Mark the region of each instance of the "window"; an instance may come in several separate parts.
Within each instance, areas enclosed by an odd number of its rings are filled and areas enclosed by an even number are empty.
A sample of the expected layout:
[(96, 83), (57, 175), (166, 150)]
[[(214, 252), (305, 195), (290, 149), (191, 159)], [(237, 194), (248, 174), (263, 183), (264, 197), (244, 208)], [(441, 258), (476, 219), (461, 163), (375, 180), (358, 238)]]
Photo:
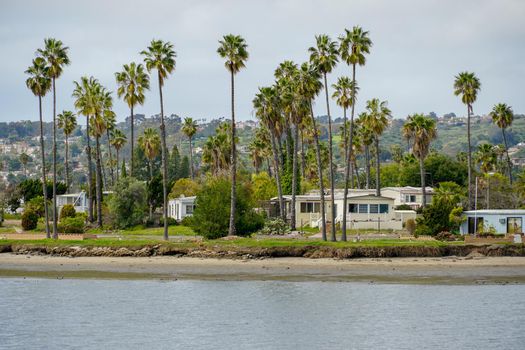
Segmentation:
[(356, 204), (349, 204), (349, 210), (347, 210), (351, 213), (358, 213), (358, 205)]
[(366, 204), (359, 204), (358, 211), (360, 213), (362, 213), (367, 214), (368, 212), (368, 205)]
[(416, 202), (416, 195), (405, 195), (405, 202), (409, 202), (412, 203)]
[(369, 209), (370, 209), (370, 213), (377, 214), (375, 213), (379, 213), (379, 204), (370, 204)]
[(194, 205), (186, 205), (186, 214), (191, 214), (193, 213)]
[(302, 202), (300, 206), (300, 209), (301, 213), (319, 213), (320, 211), (320, 203), (308, 202)]
[(507, 233), (513, 234), (516, 233), (522, 233), (522, 218), (520, 217), (508, 217), (507, 220)]
[(389, 211), (389, 205), (387, 204), (380, 204), (380, 209), (379, 207), (380, 211), (378, 212), (383, 213), (388, 213)]

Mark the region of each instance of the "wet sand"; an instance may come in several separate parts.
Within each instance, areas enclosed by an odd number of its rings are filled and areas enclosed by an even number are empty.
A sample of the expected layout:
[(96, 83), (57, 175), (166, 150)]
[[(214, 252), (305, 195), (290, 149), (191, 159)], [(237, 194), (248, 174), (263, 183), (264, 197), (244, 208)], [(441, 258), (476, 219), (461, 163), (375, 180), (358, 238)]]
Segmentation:
[(5, 253), (0, 255), (0, 277), (76, 278), (149, 279), (175, 280), (180, 279), (211, 280), (273, 280), (296, 281), (350, 281), (370, 283), (469, 284), (525, 284), (525, 257), (415, 258), (363, 259), (341, 260), (327, 259), (285, 258), (257, 259), (239, 260), (161, 256), (157, 257), (79, 257), (75, 258), (47, 256), (19, 255)]

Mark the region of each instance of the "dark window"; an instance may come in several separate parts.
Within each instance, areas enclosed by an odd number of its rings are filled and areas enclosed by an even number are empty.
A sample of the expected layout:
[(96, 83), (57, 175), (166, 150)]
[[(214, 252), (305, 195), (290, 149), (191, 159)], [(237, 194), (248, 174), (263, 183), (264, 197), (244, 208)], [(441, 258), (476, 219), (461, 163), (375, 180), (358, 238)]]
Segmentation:
[(349, 204), (349, 210), (347, 210), (351, 213), (358, 213), (358, 205), (356, 204)]
[(364, 213), (364, 214), (368, 213), (368, 205), (366, 204), (359, 204), (358, 211), (360, 213)]
[(370, 204), (369, 209), (370, 207), (370, 213), (374, 213), (374, 214), (379, 212), (379, 205), (377, 204)]
[(389, 205), (387, 204), (380, 204), (380, 213), (388, 213), (389, 211)]

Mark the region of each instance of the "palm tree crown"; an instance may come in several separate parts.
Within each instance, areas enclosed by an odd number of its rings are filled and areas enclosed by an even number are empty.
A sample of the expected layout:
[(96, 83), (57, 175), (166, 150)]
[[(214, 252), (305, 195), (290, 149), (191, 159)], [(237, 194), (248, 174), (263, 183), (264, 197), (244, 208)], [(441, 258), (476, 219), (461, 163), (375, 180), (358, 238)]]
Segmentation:
[(369, 37), (369, 32), (364, 30), (359, 26), (354, 26), (352, 31), (345, 29), (345, 33), (343, 36), (339, 37), (340, 43), (339, 51), (342, 59), (344, 61), (349, 65), (357, 65), (363, 66), (366, 62), (366, 58), (365, 54), (369, 54), (372, 43), (371, 39)]
[(63, 111), (62, 113), (57, 115), (57, 124), (58, 128), (62, 129), (64, 133), (64, 135), (69, 136), (71, 135), (77, 126), (77, 122), (75, 114), (71, 111)]
[(144, 151), (145, 156), (151, 161), (157, 156), (161, 146), (161, 142), (160, 137), (158, 133), (155, 129), (151, 128), (145, 129), (143, 135), (139, 136), (138, 142), (140, 146)]
[(323, 74), (330, 73), (336, 65), (338, 61), (338, 49), (337, 42), (331, 40), (329, 36), (324, 34), (322, 35), (318, 35), (315, 37), (316, 41), (316, 47), (310, 47), (308, 50), (310, 54), (310, 60)]
[(367, 109), (366, 119), (366, 123), (375, 136), (375, 137), (379, 137), (385, 130), (389, 123), (389, 119), (391, 116), (391, 111), (387, 106), (387, 102), (374, 98), (374, 99), (367, 101), (366, 109)]
[(419, 159), (424, 159), (429, 153), (431, 141), (437, 137), (436, 121), (434, 119), (427, 117), (422, 114), (415, 114), (408, 117), (406, 122), (403, 127), (403, 135), (408, 139), (413, 140), (412, 153)]
[(112, 132), (111, 145), (118, 151), (120, 151), (127, 141), (127, 139), (124, 133), (119, 129), (113, 129)]
[(196, 134), (198, 125), (197, 126), (197, 122), (190, 117), (186, 117), (183, 124), (182, 129), (183, 133), (189, 138), (191, 139)]
[(168, 42), (164, 42), (161, 40), (152, 40), (147, 49), (141, 52), (141, 55), (145, 56), (144, 59), (148, 71), (155, 69), (158, 71), (159, 83), (162, 87), (166, 78), (172, 73), (175, 68), (176, 62), (175, 63), (176, 54), (173, 43)]
[(44, 40), (45, 49), (37, 49), (37, 54), (43, 57), (47, 62), (49, 70), (48, 73), (50, 78), (55, 79), (59, 77), (62, 73), (63, 67), (70, 64), (68, 53), (69, 48), (63, 45), (62, 41), (52, 38), (48, 38)]
[(219, 40), (220, 45), (216, 52), (223, 58), (226, 59), (225, 63), (225, 67), (233, 74), (235, 74), (245, 67), (245, 62), (248, 60), (249, 56), (247, 49), (247, 45), (245, 41), (241, 36), (237, 35), (230, 34), (223, 36), (223, 40)]
[(494, 123), (501, 129), (505, 129), (511, 126), (513, 121), (514, 115), (513, 111), (511, 107), (504, 103), (499, 103), (495, 105), (490, 113), (490, 115)]
[(143, 64), (132, 63), (123, 65), (123, 71), (115, 73), (116, 80), (118, 85), (117, 94), (119, 98), (123, 98), (130, 108), (136, 106), (137, 104), (142, 105), (145, 99), (144, 92), (149, 89), (149, 75), (144, 70)]
[(26, 85), (32, 92), (36, 96), (43, 97), (51, 88), (51, 80), (49, 77), (48, 68), (44, 59), (40, 57), (36, 57), (38, 58), (33, 59), (32, 64), (25, 72), (29, 76), (26, 81)]
[(461, 72), (455, 77), (454, 88), (454, 94), (457, 96), (461, 96), (463, 103), (469, 105), (475, 102), (477, 98), (477, 93), (479, 92), (481, 85), (480, 80), (476, 77), (474, 73), (470, 72)]
[(339, 77), (336, 84), (332, 85), (334, 92), (331, 97), (334, 98), (339, 106), (345, 109), (347, 109), (355, 103), (355, 99), (352, 95), (353, 90), (358, 91), (359, 87), (358, 88), (357, 83), (348, 77)]

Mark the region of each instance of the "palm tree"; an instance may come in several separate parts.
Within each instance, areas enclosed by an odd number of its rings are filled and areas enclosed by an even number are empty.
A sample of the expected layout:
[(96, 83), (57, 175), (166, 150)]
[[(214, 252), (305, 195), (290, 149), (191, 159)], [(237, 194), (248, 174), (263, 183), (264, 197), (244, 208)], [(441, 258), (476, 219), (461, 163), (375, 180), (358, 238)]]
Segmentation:
[(461, 95), (462, 102), (467, 106), (467, 130), (468, 148), (467, 152), (468, 170), (468, 203), (469, 209), (473, 209), (472, 192), (472, 160), (471, 139), (470, 122), (472, 110), (472, 104), (477, 100), (477, 94), (480, 90), (481, 84), (478, 78), (471, 72), (461, 72), (455, 77), (454, 86), (454, 93), (457, 97)]
[(274, 170), (278, 192), (279, 204), (279, 212), (280, 216), (284, 221), (285, 217), (285, 212), (282, 187), (279, 156), (280, 153), (278, 149), (276, 140), (277, 136), (276, 127), (276, 119), (280, 117), (276, 106), (278, 98), (275, 87), (261, 87), (255, 97), (253, 101), (256, 116), (258, 117), (264, 127), (268, 129), (270, 136), (271, 145), (274, 161)]
[(187, 136), (189, 140), (190, 166), (190, 174), (192, 179), (194, 179), (193, 159), (192, 158), (192, 139), (195, 134), (196, 134), (198, 125), (197, 126), (197, 122), (190, 117), (186, 117), (184, 121), (182, 128), (183, 133)]
[(70, 111), (64, 111), (57, 116), (58, 124), (58, 128), (62, 129), (65, 137), (65, 159), (66, 181), (66, 187), (69, 191), (70, 183), (69, 164), (68, 160), (69, 154), (69, 144), (68, 139), (75, 129), (76, 129), (77, 125), (76, 117), (74, 113)]
[(24, 152), (20, 154), (19, 160), (23, 167), (23, 171), (24, 177), (27, 177), (27, 164), (30, 162), (31, 158), (27, 153)]
[(69, 65), (70, 61), (68, 55), (69, 48), (63, 45), (62, 41), (52, 38), (48, 38), (44, 40), (44, 49), (38, 49), (37, 54), (44, 58), (47, 64), (48, 68), (47, 72), (52, 82), (53, 100), (53, 148), (52, 152), (53, 156), (53, 238), (58, 239), (57, 222), (58, 217), (57, 213), (56, 182), (57, 184), (56, 178), (57, 174), (56, 169), (56, 161), (57, 163), (56, 154), (57, 150), (56, 143), (56, 129), (57, 125), (56, 120), (56, 80), (61, 76), (64, 66)]
[(474, 158), (479, 165), (481, 171), (485, 174), (486, 180), (486, 189), (487, 193), (486, 198), (486, 209), (489, 209), (489, 199), (490, 177), (490, 172), (494, 170), (497, 164), (497, 158), (496, 147), (491, 144), (486, 143), (478, 145), (478, 151), (474, 153)]
[(370, 188), (370, 146), (374, 143), (374, 138), (373, 133), (367, 124), (367, 119), (368, 117), (366, 112), (362, 112), (357, 118), (355, 127), (357, 128), (359, 140), (363, 148), (365, 164), (365, 188), (368, 189)]
[(406, 122), (403, 127), (403, 135), (408, 139), (413, 141), (412, 152), (417, 159), (418, 157), (420, 168), (421, 186), (422, 196), (422, 207), (426, 207), (426, 189), (424, 160), (428, 154), (430, 149), (430, 144), (437, 136), (437, 132), (436, 121), (433, 119), (420, 114), (415, 114), (408, 117)]
[(144, 70), (143, 65), (132, 62), (133, 63), (123, 65), (123, 71), (115, 73), (116, 80), (118, 85), (117, 94), (119, 98), (123, 98), (130, 109), (131, 149), (131, 176), (133, 176), (134, 166), (134, 107), (138, 104), (143, 105), (145, 98), (144, 91), (149, 89), (149, 75)]
[(229, 34), (224, 36), (222, 40), (218, 40), (220, 45), (217, 51), (221, 58), (225, 58), (225, 66), (231, 75), (231, 110), (232, 114), (231, 125), (231, 176), (232, 180), (231, 187), (231, 195), (230, 214), (229, 231), (228, 235), (235, 235), (236, 233), (235, 221), (236, 197), (236, 168), (237, 162), (236, 158), (235, 135), (235, 119), (234, 98), (235, 94), (234, 83), (234, 77), (241, 69), (245, 67), (245, 63), (249, 56), (247, 49), (247, 45), (244, 39), (238, 35)]
[(111, 136), (112, 132), (116, 127), (116, 115), (113, 111), (109, 111), (104, 115), (106, 126), (106, 136), (108, 151), (109, 158), (106, 164), (109, 164), (111, 179), (111, 183), (113, 186), (115, 182), (113, 157), (111, 149), (112, 144), (111, 141)]
[(509, 154), (508, 149), (508, 145), (505, 130), (512, 125), (513, 120), (514, 116), (512, 108), (506, 104), (502, 103), (497, 103), (493, 108), (490, 114), (494, 123), (501, 129), (504, 142), (505, 151), (507, 158), (507, 162), (508, 174), (510, 183), (511, 185), (513, 181), (512, 172), (512, 165)]
[(324, 194), (323, 173), (323, 165), (321, 155), (321, 147), (319, 141), (319, 132), (313, 112), (313, 101), (320, 92), (323, 86), (320, 80), (321, 78), (321, 73), (316, 67), (305, 62), (300, 67), (297, 79), (297, 87), (299, 96), (303, 97), (308, 105), (309, 113), (311, 118), (313, 134), (317, 163), (317, 167), (319, 180), (320, 196), (321, 226), (322, 238), (325, 242), (327, 240), (326, 231), (325, 198)]
[(318, 35), (316, 38), (316, 47), (309, 47), (310, 61), (320, 72), (323, 76), (328, 120), (329, 162), (329, 167), (331, 195), (331, 203), (332, 207), (331, 214), (331, 240), (336, 242), (335, 213), (335, 191), (334, 187), (335, 183), (334, 178), (333, 160), (332, 149), (332, 127), (328, 93), (327, 74), (331, 72), (335, 67), (338, 61), (338, 47), (336, 42), (331, 40), (328, 35)]
[(125, 134), (119, 129), (114, 129), (112, 132), (111, 145), (115, 148), (116, 152), (116, 180), (118, 183), (119, 177), (119, 153), (127, 141)]
[(152, 40), (147, 50), (142, 51), (141, 54), (145, 56), (144, 60), (148, 71), (155, 69), (157, 70), (158, 83), (160, 100), (160, 112), (161, 122), (160, 127), (161, 135), (161, 153), (162, 165), (163, 187), (163, 209), (164, 239), (168, 241), (168, 214), (167, 210), (168, 200), (168, 194), (167, 183), (168, 179), (167, 168), (167, 157), (166, 134), (164, 118), (163, 102), (162, 87), (165, 81), (173, 71), (176, 63), (175, 61), (176, 55), (173, 44), (159, 40)]
[(92, 156), (90, 136), (91, 136), (90, 125), (91, 127), (90, 117), (95, 115), (96, 109), (96, 91), (99, 84), (98, 80), (92, 77), (89, 78), (85, 77), (81, 77), (80, 82), (74, 82), (75, 86), (72, 96), (75, 98), (74, 105), (81, 115), (86, 116), (86, 141), (87, 145), (86, 148), (88, 175), (88, 221), (93, 222), (94, 215), (93, 214), (93, 191), (92, 186), (93, 172), (91, 156)]
[[(333, 83), (334, 92), (332, 96), (340, 107), (343, 108), (343, 141), (345, 169), (344, 191), (343, 202), (343, 216), (341, 228), (342, 228), (342, 241), (347, 241), (346, 232), (347, 204), (348, 188), (348, 184), (350, 172), (350, 158), (349, 145), (353, 140), (353, 117), (350, 122), (350, 135), (348, 135), (347, 124), (347, 109), (355, 104), (355, 91), (359, 89), (355, 86), (355, 81), (350, 80), (348, 77), (340, 77), (335, 85)], [(353, 174), (352, 175), (352, 188), (354, 187)]]
[[(158, 156), (159, 151), (161, 147), (161, 141), (158, 133), (155, 129), (151, 128), (144, 129), (144, 134), (140, 136), (138, 140), (139, 145), (143, 150), (146, 157), (148, 159), (150, 176), (150, 184), (153, 180), (153, 163), (154, 159)], [(153, 203), (150, 199), (149, 208), (149, 219), (152, 220), (153, 218)]]
[(389, 124), (389, 119), (391, 116), (391, 111), (388, 109), (386, 101), (381, 101), (376, 98), (375, 99), (369, 100), (366, 107), (367, 111), (365, 123), (372, 133), (375, 145), (376, 171), (376, 196), (381, 196), (380, 177), (380, 155), (379, 140), (381, 135)]
[(29, 76), (26, 81), (26, 85), (34, 95), (38, 97), (40, 128), (40, 136), (41, 160), (44, 207), (46, 230), (46, 238), (50, 238), (49, 218), (47, 200), (48, 197), (47, 192), (46, 169), (43, 125), (42, 106), (42, 99), (51, 88), (51, 80), (48, 73), (48, 68), (44, 59), (39, 57), (38, 57), (33, 60), (32, 65), (24, 72)]

